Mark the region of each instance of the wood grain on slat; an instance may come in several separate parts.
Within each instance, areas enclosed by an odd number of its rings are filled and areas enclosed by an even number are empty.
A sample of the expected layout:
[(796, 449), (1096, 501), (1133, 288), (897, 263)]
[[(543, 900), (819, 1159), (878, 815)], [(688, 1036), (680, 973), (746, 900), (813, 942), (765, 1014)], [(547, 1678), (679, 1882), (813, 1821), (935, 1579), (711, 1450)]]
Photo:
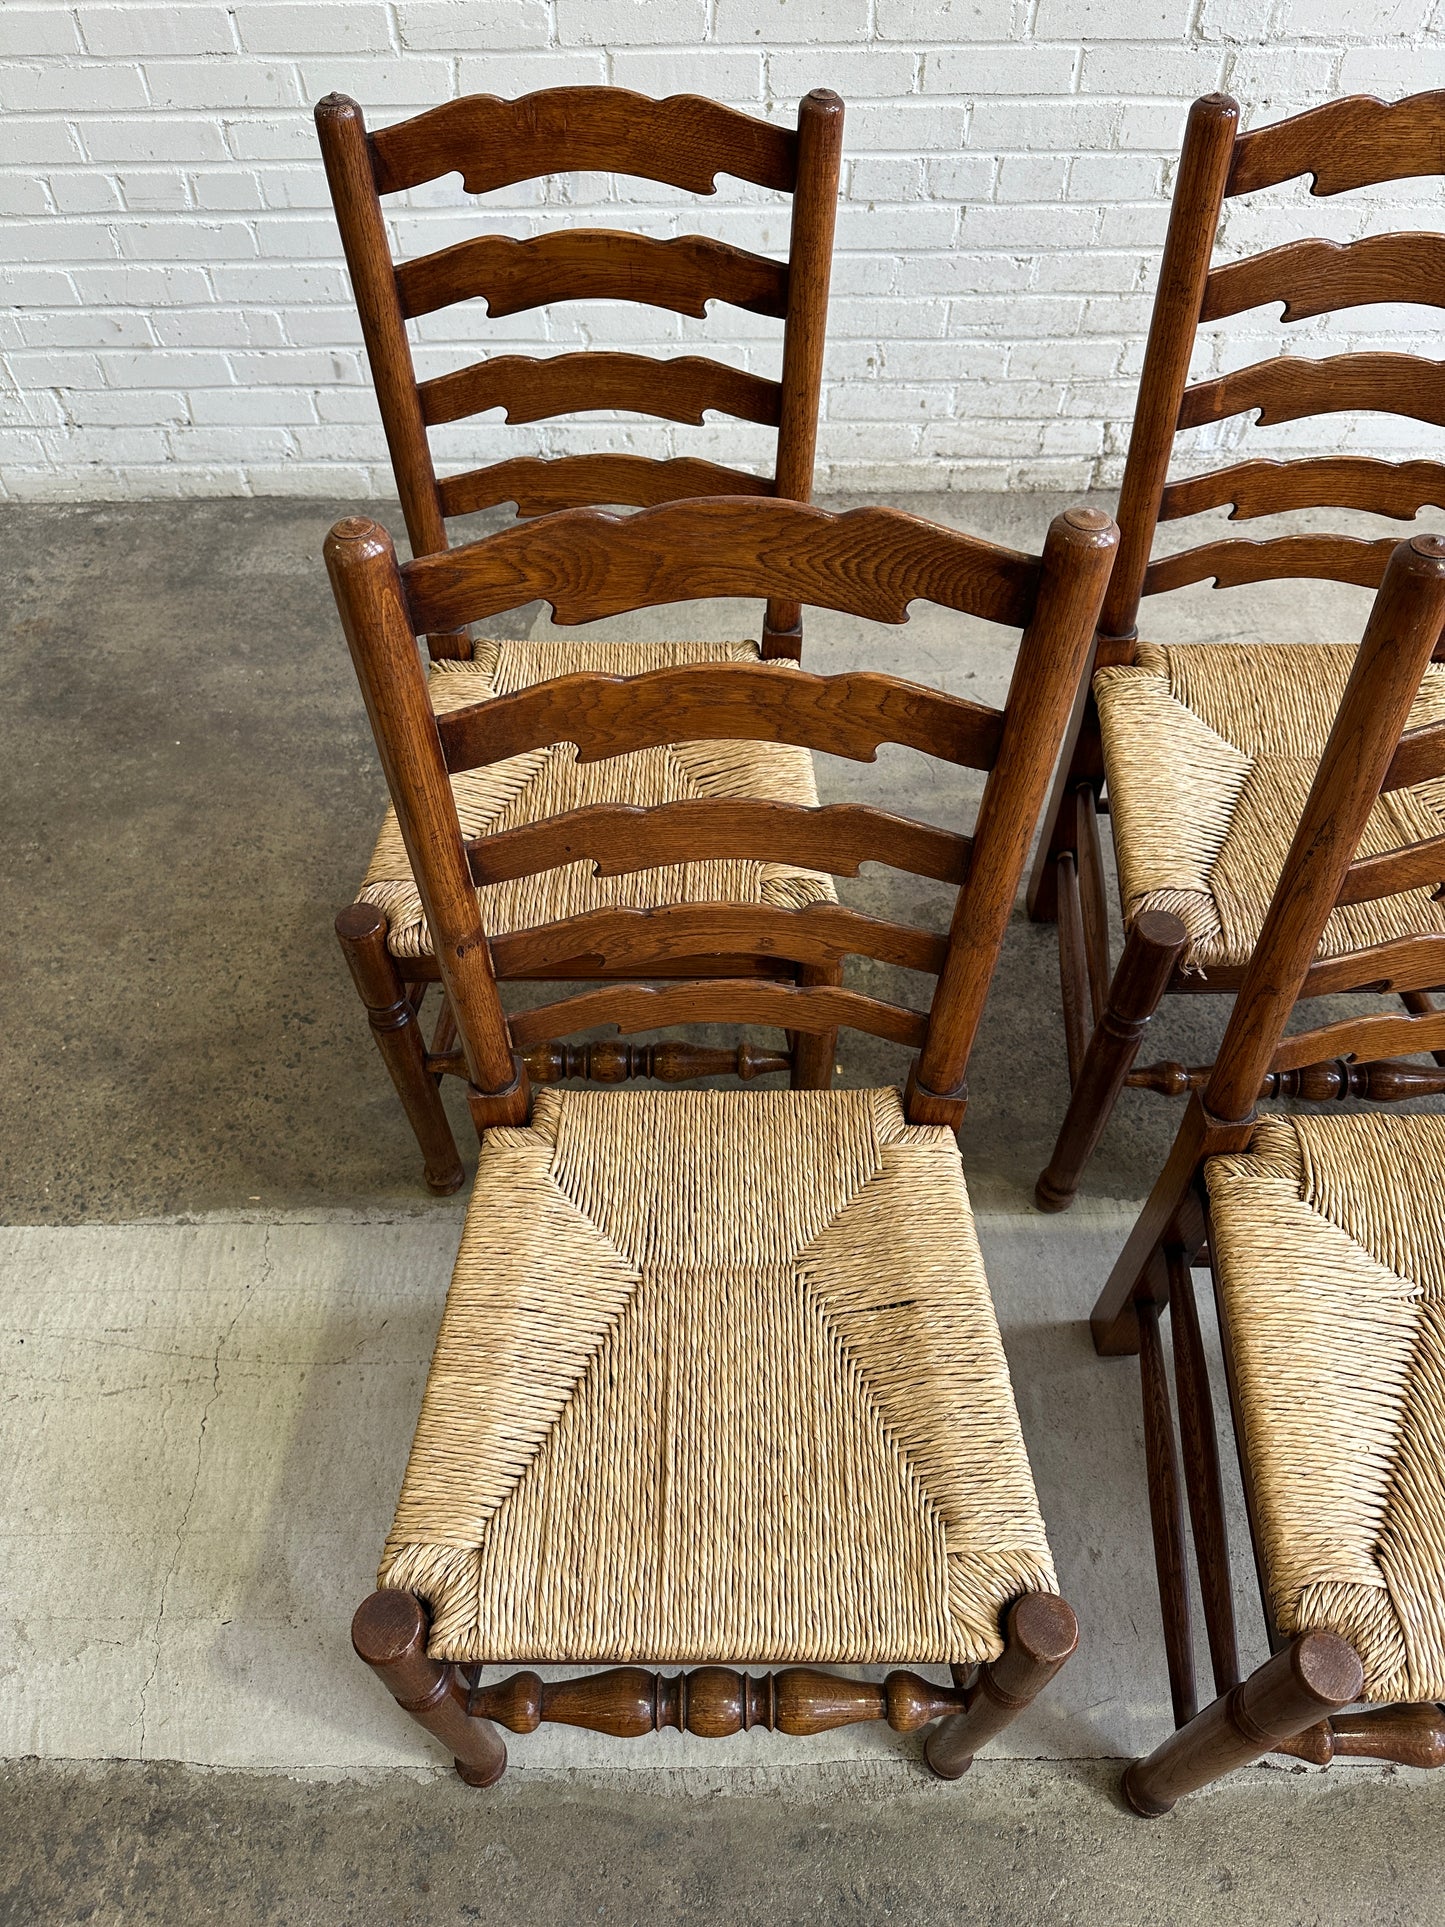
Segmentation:
[(615, 504), (650, 506), (703, 496), (771, 496), (772, 480), (695, 458), (656, 459), (624, 454), (588, 454), (553, 458), (519, 457), (441, 480), (438, 493), (444, 517), (462, 516), (511, 500), (522, 518), (568, 509)]
[(550, 601), (561, 623), (581, 623), (664, 602), (716, 597), (779, 595), (885, 622), (903, 622), (912, 599), (924, 599), (1000, 623), (1021, 627), (1029, 618), (1040, 581), (1040, 561), (885, 508), (861, 508), (837, 515), (789, 500), (677, 501), (623, 518), (584, 508), (408, 564), (404, 572), (418, 633), (450, 628), (536, 599)]
[(605, 409), (630, 410), (673, 421), (701, 424), (708, 409), (771, 427), (779, 424), (780, 384), (701, 356), (659, 360), (631, 354), (582, 352), (542, 359), (520, 356), (499, 356), (421, 383), (419, 390), (425, 423), (435, 426), (501, 406), (509, 423), (524, 423), (571, 413)]
[[(1310, 967), (1302, 995), (1313, 998), (1366, 989), (1380, 992), (1435, 988), (1445, 981), (1445, 932), (1393, 939), (1341, 957), (1318, 960)], [(1224, 989), (1238, 989), (1238, 982), (1220, 985)]]
[(1311, 577), (1371, 588), (1379, 586), (1396, 543), (1390, 537), (1374, 541), (1322, 534), (1285, 536), (1263, 541), (1228, 539), (1207, 544), (1152, 562), (1145, 575), (1144, 594), (1156, 594), (1212, 578), (1217, 588), (1292, 577)]
[(518, 878), (577, 861), (591, 860), (598, 876), (618, 875), (678, 863), (734, 858), (791, 864), (836, 875), (856, 876), (863, 862), (878, 862), (956, 885), (967, 875), (970, 838), (862, 805), (839, 804), (814, 808), (760, 799), (705, 797), (647, 808), (620, 804), (595, 804), (470, 840), (466, 846), (473, 876), (480, 885)]
[(828, 966), (849, 955), (869, 956), (876, 960), (937, 975), (946, 954), (946, 939), (925, 931), (875, 918), (838, 904), (815, 903), (794, 911), (761, 904), (668, 904), (649, 909), (601, 908), (563, 921), (504, 934), (492, 940), (494, 966), (501, 977), (545, 975), (550, 968), (580, 960), (600, 971), (641, 970), (645, 975), (677, 960), (729, 954)]
[(1159, 520), (1171, 520), (1229, 504), (1232, 520), (1244, 520), (1306, 507), (1334, 507), (1362, 510), (1401, 520), (1411, 520), (1424, 505), (1445, 507), (1445, 464), (1421, 460), (1396, 464), (1364, 457), (1327, 457), (1296, 460), (1253, 460), (1171, 484), (1164, 491)]
[(797, 138), (793, 130), (773, 126), (698, 96), (676, 95), (659, 101), (622, 88), (586, 86), (548, 89), (513, 100), (478, 94), (452, 101), (371, 135), (373, 165), (378, 193), (393, 193), (458, 171), (466, 192), (479, 194), (559, 172), (592, 171), (617, 172), (703, 194), (713, 193), (720, 172), (786, 193), (795, 183)]
[(654, 988), (629, 984), (604, 987), (512, 1015), (508, 1024), (515, 1049), (520, 1050), (597, 1025), (614, 1024), (624, 1035), (680, 1023), (758, 1024), (814, 1033), (847, 1026), (915, 1049), (923, 1043), (928, 1027), (927, 1015), (837, 987), (800, 987), (723, 980), (708, 982), (690, 981)]
[(1388, 104), (1365, 94), (1332, 101), (1275, 125), (1246, 132), (1236, 141), (1226, 192), (1231, 196), (1256, 191), (1306, 174), (1313, 175), (1311, 192), (1321, 197), (1406, 177), (1445, 173), (1445, 92), (1435, 91)]
[(1445, 364), (1419, 356), (1391, 353), (1363, 353), (1316, 359), (1291, 355), (1251, 365), (1224, 376), (1200, 381), (1184, 391), (1177, 423), (1181, 430), (1258, 408), (1260, 425), (1349, 410), (1386, 412), (1445, 426)]
[(403, 313), (411, 319), (468, 299), (485, 299), (490, 317), (503, 317), (560, 301), (618, 299), (649, 305), (703, 319), (709, 300), (720, 300), (753, 313), (782, 318), (787, 310), (788, 268), (785, 264), (703, 236), (682, 236), (667, 242), (611, 229), (558, 231), (524, 240), (497, 234), (480, 235), (400, 265), (395, 275)]
[(1348, 1056), (1362, 1063), (1445, 1048), (1445, 1010), (1429, 1016), (1414, 1017), (1395, 1013), (1372, 1015), (1347, 1019), (1283, 1038), (1274, 1054), (1269, 1068), (1279, 1072)]
[(1344, 905), (1368, 901), (1422, 887), (1433, 889), (1445, 881), (1445, 835), (1420, 841), (1386, 853), (1358, 859), (1351, 865), (1337, 900)]
[(1407, 731), (1401, 738), (1382, 786), (1385, 791), (1408, 788), (1445, 775), (1445, 722), (1437, 722)]
[(573, 742), (583, 763), (675, 742), (745, 740), (784, 742), (861, 761), (873, 761), (879, 744), (892, 741), (967, 767), (989, 768), (997, 751), (1004, 721), (999, 711), (875, 672), (851, 672), (826, 678), (765, 663), (713, 663), (656, 670), (628, 678), (583, 673), (543, 681), (437, 718), (447, 768), (454, 773), (514, 757), (541, 746)]
[(1445, 235), (1427, 232), (1381, 234), (1344, 244), (1318, 239), (1301, 240), (1210, 270), (1200, 320), (1211, 321), (1283, 300), (1286, 323), (1377, 302), (1405, 302), (1445, 307)]

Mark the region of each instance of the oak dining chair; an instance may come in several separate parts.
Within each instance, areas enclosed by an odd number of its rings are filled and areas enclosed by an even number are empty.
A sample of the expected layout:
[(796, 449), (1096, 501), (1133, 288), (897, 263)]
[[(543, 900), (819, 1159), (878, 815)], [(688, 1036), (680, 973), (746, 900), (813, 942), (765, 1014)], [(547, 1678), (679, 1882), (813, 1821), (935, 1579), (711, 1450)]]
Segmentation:
[[(1353, 659), (1353, 644), (1295, 636), (1164, 647), (1138, 638), (1140, 598), (1211, 579), (1217, 588), (1301, 576), (1378, 587), (1395, 539), (1319, 533), (1205, 542), (1155, 556), (1157, 525), (1228, 505), (1237, 521), (1303, 508), (1344, 508), (1410, 521), (1424, 505), (1445, 506), (1445, 463), (1326, 455), (1280, 461), (1252, 459), (1176, 482), (1168, 479), (1176, 433), (1256, 410), (1264, 424), (1371, 409), (1445, 426), (1445, 366), (1416, 355), (1356, 352), (1318, 359), (1286, 354), (1190, 383), (1189, 367), (1201, 326), (1282, 300), (1285, 323), (1378, 301), (1445, 305), (1445, 237), (1432, 233), (1378, 234), (1343, 246), (1311, 238), (1212, 266), (1223, 204), (1308, 174), (1315, 196), (1445, 170), (1445, 91), (1386, 104), (1364, 97), (1338, 100), (1277, 124), (1240, 134), (1237, 103), (1219, 94), (1195, 102), (1185, 135), (1121, 494), (1119, 556), (1103, 613), (1094, 674), (1052, 802), (1029, 893), (1034, 919), (1057, 921), (1071, 1098), (1036, 1200), (1047, 1211), (1067, 1208), (1124, 1086), (1179, 1096), (1200, 1085), (1209, 1067), (1164, 1063), (1133, 1069), (1145, 1028), (1164, 995), (1238, 991)], [(1302, 991), (1307, 997), (1366, 986), (1354, 953), (1376, 937), (1445, 931), (1445, 909), (1427, 889), (1331, 918)], [(1423, 836), (1445, 827), (1445, 790), (1428, 784), (1396, 789), (1380, 806), (1396, 829)], [(1127, 937), (1112, 971), (1099, 815), (1109, 818)], [(1374, 987), (1399, 993), (1409, 1009), (1428, 1009), (1435, 978), (1409, 970)], [(1420, 714), (1445, 715), (1445, 667), (1432, 670), (1419, 691)], [(1331, 1067), (1299, 1067), (1298, 1094), (1333, 1096)], [(1409, 1071), (1398, 1095), (1445, 1089), (1445, 1075)]]
[[(474, 1785), (493, 1784), (507, 1761), (498, 1725), (525, 1734), (552, 1720), (631, 1737), (670, 1727), (713, 1738), (756, 1726), (802, 1735), (865, 1719), (928, 1733), (929, 1764), (950, 1779), (1032, 1699), (1073, 1650), (1077, 1629), (1057, 1587), (956, 1147), (968, 1058), (1033, 831), (1086, 660), (1117, 535), (1107, 516), (1079, 509), (1055, 520), (1041, 559), (999, 549), (890, 509), (833, 515), (778, 499), (666, 504), (629, 517), (569, 510), (403, 566), (375, 523), (341, 522), (326, 543), (332, 583), (457, 1024), (457, 1063), (482, 1140), (481, 1161), (378, 1589), (355, 1614), (355, 1649)], [(564, 624), (717, 593), (722, 586), (898, 624), (919, 598), (1024, 632), (1002, 711), (872, 671), (819, 677), (778, 662), (695, 663), (622, 677), (571, 673), (438, 717), (414, 640), (540, 597)], [(588, 938), (622, 961), (679, 928), (688, 954), (769, 951), (799, 963), (868, 956), (935, 976), (929, 1009), (908, 1008), (846, 987), (738, 979), (608, 983), (507, 1018), (496, 985), (514, 935), (487, 936), (474, 885), (498, 865), (529, 873), (580, 854), (616, 868), (726, 855), (852, 874), (868, 859), (957, 886), (947, 936), (828, 904), (666, 906), (586, 912)], [(972, 834), (851, 804), (709, 798), (618, 811), (603, 803), (491, 837), (467, 837), (449, 778), (569, 738), (584, 759), (630, 754), (675, 734), (716, 742), (790, 743), (866, 762), (885, 741), (988, 773)], [(603, 1023), (632, 1034), (699, 1022), (763, 1025), (806, 1035), (850, 1025), (911, 1053), (905, 1089), (540, 1091), (565, 1038)], [(576, 947), (565, 920), (526, 935), (548, 957)], [(818, 1669), (879, 1663), (898, 1667), (881, 1684)], [(608, 1670), (544, 1683), (536, 1663)], [(947, 1667), (947, 1684), (906, 1668)], [(488, 1684), (493, 1663), (523, 1668)]]
[[(1258, 1098), (1284, 1091), (1301, 1067), (1332, 1062), (1347, 1087), (1361, 1065), (1445, 1047), (1445, 1012), (1367, 1014), (1285, 1034), (1330, 922), (1445, 877), (1445, 836), (1394, 826), (1394, 849), (1372, 834), (1382, 800), (1408, 782), (1445, 780), (1445, 721), (1410, 726), (1445, 620), (1445, 536), (1420, 536), (1395, 548), (1248, 963), (1218, 1055), (1091, 1318), (1098, 1352), (1139, 1355), (1151, 1516), (1176, 1732), (1125, 1773), (1124, 1791), (1138, 1813), (1159, 1816), (1184, 1794), (1273, 1751), (1319, 1763), (1355, 1755), (1425, 1767), (1445, 1763), (1445, 1214), (1445, 1117), (1437, 1112), (1257, 1115)], [(1253, 1549), (1273, 1656), (1242, 1679), (1211, 1389), (1190, 1267), (1210, 1264)], [(1435, 959), (1434, 978), (1445, 978), (1445, 931), (1376, 936), (1359, 951), (1379, 982), (1392, 982), (1401, 956)], [(1179, 1446), (1216, 1698), (1197, 1711)], [(1178, 1438), (1160, 1328), (1168, 1310), (1178, 1408)]]
[[(811, 496), (844, 108), (836, 95), (820, 89), (802, 99), (793, 129), (690, 95), (656, 100), (618, 87), (557, 88), (511, 100), (472, 95), (371, 133), (356, 102), (335, 93), (318, 103), (315, 120), (413, 556), (445, 551), (448, 519), (512, 501), (521, 517), (595, 503), (639, 506), (717, 493), (805, 501)], [(665, 241), (608, 229), (568, 228), (524, 240), (485, 232), (413, 260), (393, 260), (383, 208), (385, 199), (455, 172), (470, 195), (576, 170), (606, 170), (711, 195), (721, 173), (791, 198), (790, 248), (785, 262), (697, 235)], [(443, 1194), (464, 1177), (434, 1068), (455, 1043), (453, 1014), (443, 1004), (429, 1048), (418, 1026), (435, 973), (428, 927), (394, 816), (388, 814), (356, 901), (338, 915), (337, 933), (377, 1042), (422, 1150), (428, 1187)], [(783, 323), (779, 380), (692, 354), (670, 359), (592, 350), (533, 358), (506, 353), (418, 382), (407, 328), (416, 318), (481, 298), (494, 318), (570, 301), (626, 300), (701, 319), (715, 300)], [(563, 744), (459, 781), (458, 802), (469, 833), (513, 828), (548, 814), (609, 799), (620, 808), (719, 795), (814, 802), (810, 759), (786, 748), (659, 743), (638, 755), (583, 769)], [(438, 478), (427, 431), (499, 406), (514, 424), (604, 408), (699, 424), (709, 411), (777, 429), (776, 465), (768, 476), (693, 458), (654, 461), (628, 452), (517, 458)], [(636, 673), (709, 661), (799, 658), (802, 614), (795, 600), (769, 599), (757, 643), (474, 639), (464, 627), (427, 635), (437, 709), (473, 704), (573, 670)], [(703, 864), (598, 878), (583, 864), (485, 889), (488, 931), (517, 934), (583, 909), (729, 898), (741, 905), (826, 900), (828, 885), (785, 866)], [(818, 1036), (794, 1053), (794, 1079), (811, 1088), (830, 1080), (834, 1042)], [(557, 959), (561, 975), (590, 972), (595, 959)], [(659, 959), (659, 975), (679, 969), (677, 956)]]

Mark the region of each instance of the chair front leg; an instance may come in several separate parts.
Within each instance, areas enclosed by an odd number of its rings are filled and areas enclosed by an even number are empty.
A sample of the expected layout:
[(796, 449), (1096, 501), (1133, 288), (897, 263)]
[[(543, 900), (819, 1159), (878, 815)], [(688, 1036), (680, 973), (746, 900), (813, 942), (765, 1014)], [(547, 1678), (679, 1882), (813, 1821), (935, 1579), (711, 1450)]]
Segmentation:
[(467, 1784), (484, 1788), (495, 1784), (506, 1770), (506, 1746), (491, 1722), (468, 1711), (469, 1688), (458, 1665), (429, 1658), (426, 1649), (429, 1620), (423, 1604), (410, 1592), (388, 1588), (374, 1592), (359, 1607), (352, 1622), (352, 1646), (388, 1688), (398, 1705), (453, 1753), (457, 1773)]
[(1363, 1669), (1357, 1653), (1347, 1641), (1328, 1631), (1312, 1630), (1299, 1635), (1229, 1693), (1218, 1698), (1143, 1759), (1137, 1760), (1123, 1774), (1122, 1789), (1131, 1808), (1143, 1817), (1158, 1817), (1170, 1811), (1180, 1797), (1264, 1756), (1359, 1698), (1363, 1688)]
[(1090, 1037), (1049, 1164), (1036, 1183), (1035, 1198), (1040, 1209), (1056, 1213), (1071, 1205), (1084, 1171), (1100, 1140), (1137, 1053), (1145, 1029), (1159, 1004), (1188, 938), (1183, 923), (1170, 913), (1145, 910), (1132, 925), (1101, 1016)]
[(417, 1017), (386, 941), (388, 922), (377, 906), (358, 901), (345, 907), (335, 919), (336, 932), (379, 1050), (423, 1153), (426, 1185), (438, 1196), (455, 1192), (464, 1182), (464, 1170), (434, 1075), (427, 1068), (425, 1047)]
[(1078, 1640), (1077, 1620), (1071, 1608), (1057, 1595), (1031, 1592), (1013, 1602), (1005, 1623), (1005, 1650), (997, 1660), (985, 1663), (967, 1694), (965, 1711), (942, 1719), (925, 1742), (925, 1759), (939, 1778), (958, 1779), (969, 1770), (978, 1749), (1006, 1728), (1038, 1695), (1074, 1651)]

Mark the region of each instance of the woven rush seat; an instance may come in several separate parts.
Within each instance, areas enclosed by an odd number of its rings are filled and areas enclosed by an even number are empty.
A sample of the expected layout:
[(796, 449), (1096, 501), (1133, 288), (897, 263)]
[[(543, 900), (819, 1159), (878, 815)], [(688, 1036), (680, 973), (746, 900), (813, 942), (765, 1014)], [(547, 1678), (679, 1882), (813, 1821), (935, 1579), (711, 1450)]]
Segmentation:
[[(818, 802), (810, 754), (792, 745), (761, 741), (676, 743), (580, 765), (573, 745), (555, 745), (451, 777), (460, 823), (467, 838), (499, 832), (594, 803), (612, 802), (645, 807), (702, 797), (760, 798), (813, 807)], [(490, 936), (534, 927), (605, 907), (648, 909), (667, 903), (732, 902), (795, 908), (836, 898), (831, 878), (784, 864), (731, 858), (670, 865), (616, 876), (596, 876), (588, 860), (477, 889), (484, 924)], [(591, 671), (621, 676), (710, 661), (757, 661), (759, 645), (748, 641), (645, 643), (549, 638), (541, 640), (479, 640), (472, 660), (432, 663), (428, 685), (436, 714), (445, 714), (554, 677)], [(399, 958), (430, 956), (431, 939), (394, 811), (389, 806), (358, 900), (376, 905), (388, 917), (388, 948)]]
[[(1173, 912), (1190, 934), (1185, 967), (1243, 966), (1256, 943), (1356, 655), (1355, 644), (1205, 645), (1164, 646), (1139, 644), (1135, 664), (1100, 669), (1094, 679), (1125, 923), (1149, 909)], [(1445, 931), (1445, 908), (1424, 888), (1333, 911), (1318, 954), (1328, 958), (1392, 938)], [(1369, 821), (1359, 854), (1374, 854), (1445, 833), (1445, 781), (1382, 795)], [(1445, 664), (1431, 664), (1409, 719), (1411, 728), (1445, 718)]]
[(1054, 1575), (954, 1138), (947, 1128), (906, 1125), (897, 1092), (586, 1092), (538, 1091), (531, 1126), (488, 1130), (380, 1584), (420, 1594), (432, 1611), (430, 1652), (439, 1659), (979, 1662), (1001, 1653), (1000, 1610), (1023, 1591), (1055, 1591)]
[(1445, 1699), (1445, 1116), (1358, 1115), (1261, 1119), (1247, 1154), (1214, 1157), (1207, 1165), (1214, 1252), (1231, 1333), (1239, 1411), (1255, 1487), (1257, 1527), (1277, 1623), (1287, 1635), (1318, 1627), (1346, 1637), (1364, 1662), (1366, 1697), (1376, 1701)]

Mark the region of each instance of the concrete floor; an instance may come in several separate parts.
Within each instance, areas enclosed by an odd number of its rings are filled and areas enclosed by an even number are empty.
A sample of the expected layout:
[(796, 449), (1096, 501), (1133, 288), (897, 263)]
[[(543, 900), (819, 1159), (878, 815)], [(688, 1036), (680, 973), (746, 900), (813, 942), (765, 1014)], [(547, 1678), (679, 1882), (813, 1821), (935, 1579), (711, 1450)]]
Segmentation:
[[(1426, 1921), (1445, 1916), (1436, 1858), (1442, 1794), (1427, 1779), (1352, 1765), (1327, 1775), (1258, 1768), (1151, 1828), (1117, 1810), (1108, 1761), (1150, 1743), (1168, 1724), (1132, 1370), (1096, 1361), (1080, 1322), (1168, 1145), (1178, 1112), (1146, 1094), (1126, 1095), (1074, 1213), (1045, 1220), (1028, 1203), (1065, 1097), (1052, 932), (1015, 918), (977, 1052), (963, 1149), (1061, 1582), (1085, 1626), (1080, 1656), (962, 1787), (938, 1789), (918, 1775), (913, 1744), (865, 1727), (812, 1742), (625, 1745), (552, 1727), (514, 1745), (514, 1769), (498, 1794), (473, 1796), (435, 1769), (436, 1751), (359, 1671), (345, 1638), (391, 1511), (457, 1233), (459, 1205), (425, 1197), (413, 1149), (333, 946), (330, 915), (355, 889), (381, 809), (382, 785), (318, 559), (323, 532), (347, 504), (239, 503), (6, 511), (0, 737), (8, 895), (0, 1050), (1, 1466), (7, 1609), (0, 1623), (0, 1758), (7, 1757), (0, 1849), (0, 1921), (272, 1921), (670, 1919)], [(809, 618), (809, 661), (822, 670), (867, 660), (989, 699), (1007, 682), (1009, 639), (930, 609), (902, 630), (873, 631), (821, 613)], [(1358, 590), (1296, 585), (1171, 597), (1150, 632), (1168, 640), (1245, 633), (1356, 636), (1369, 600)], [(905, 752), (884, 752), (873, 770), (820, 760), (820, 789), (955, 820), (971, 792)], [(1037, 546), (1056, 502), (955, 497), (907, 505), (1017, 546)], [(1193, 998), (1160, 1016), (1150, 1054), (1199, 1060), (1220, 1032), (1225, 1001)], [(633, 634), (749, 634), (756, 609), (710, 605), (612, 624)], [(941, 914), (941, 900), (908, 879), (863, 877), (845, 898), (892, 915)], [(843, 1082), (892, 1081), (901, 1062), (888, 1047), (845, 1037)], [(509, 634), (542, 629), (544, 613), (508, 617)], [(1243, 1624), (1258, 1624), (1241, 1570)]]

